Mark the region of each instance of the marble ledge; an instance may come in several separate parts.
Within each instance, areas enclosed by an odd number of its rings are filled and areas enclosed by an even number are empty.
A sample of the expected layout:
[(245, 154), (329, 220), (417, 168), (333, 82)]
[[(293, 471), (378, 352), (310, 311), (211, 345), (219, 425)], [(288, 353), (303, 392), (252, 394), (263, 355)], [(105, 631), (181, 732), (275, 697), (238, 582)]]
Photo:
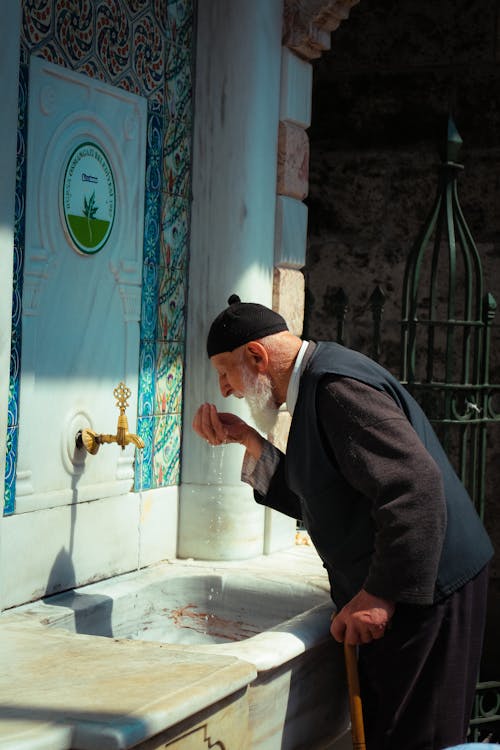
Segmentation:
[(201, 711), (244, 689), (257, 676), (256, 667), (237, 658), (193, 653), (164, 644), (88, 636), (49, 629), (13, 613), (0, 617), (0, 660), (3, 666), (0, 677), (0, 750), (70, 750), (75, 747), (84, 750), (96, 750), (105, 746), (109, 750), (125, 750), (159, 734)]

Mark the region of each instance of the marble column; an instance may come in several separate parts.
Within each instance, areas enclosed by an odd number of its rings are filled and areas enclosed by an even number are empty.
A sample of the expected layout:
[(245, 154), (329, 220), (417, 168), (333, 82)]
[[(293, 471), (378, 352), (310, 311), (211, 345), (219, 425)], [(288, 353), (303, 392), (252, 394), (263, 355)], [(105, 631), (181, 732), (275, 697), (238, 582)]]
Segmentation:
[(264, 546), (264, 510), (253, 502), (251, 490), (239, 480), (243, 450), (239, 445), (213, 449), (197, 437), (190, 427), (195, 410), (205, 400), (248, 419), (245, 404), (232, 398), (226, 402), (218, 392), (217, 379), (206, 355), (205, 344), (210, 321), (226, 306), (230, 293), (237, 293), (243, 301), (255, 301), (272, 306), (280, 86), (281, 44), (283, 0), (212, 0), (198, 4), (194, 143), (193, 148), (193, 194), (189, 283), (181, 491), (180, 495), (178, 556), (208, 559), (243, 559), (262, 553)]

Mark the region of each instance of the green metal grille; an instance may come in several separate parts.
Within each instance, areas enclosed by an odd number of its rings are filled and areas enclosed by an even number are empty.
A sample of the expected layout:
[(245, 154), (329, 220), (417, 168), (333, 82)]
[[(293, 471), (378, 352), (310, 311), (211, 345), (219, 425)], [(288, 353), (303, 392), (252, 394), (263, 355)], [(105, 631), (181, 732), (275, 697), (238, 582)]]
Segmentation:
[[(450, 119), (446, 152), (440, 171), (437, 194), (428, 218), (409, 255), (404, 279), (402, 307), (401, 380), (420, 403), (432, 423), (469, 493), (480, 516), (484, 518), (486, 498), (487, 432), (492, 423), (499, 421), (500, 386), (491, 384), (489, 380), (491, 331), (497, 304), (491, 294), (485, 293), (481, 260), (458, 200), (457, 179), (463, 167), (458, 161), (462, 140)], [(479, 682), (477, 687), (468, 740), (476, 742), (500, 741), (500, 682)]]
[[(481, 259), (459, 203), (456, 183), (463, 168), (458, 161), (462, 141), (451, 119), (444, 158), (439, 170), (438, 188), (432, 208), (407, 259), (403, 288), (401, 334), (401, 381), (420, 403), (432, 423), (482, 518), (485, 513), (486, 497), (487, 433), (492, 424), (500, 421), (500, 385), (490, 383), (490, 353), (492, 324), (496, 313), (496, 302), (492, 295), (485, 292)], [(469, 734), (471, 742), (500, 742), (500, 681), (478, 682)], [(325, 308), (335, 323), (336, 341), (347, 344), (349, 299), (344, 288), (328, 289), (325, 298)], [(371, 317), (371, 339), (370, 356), (378, 362), (381, 348), (381, 323), (386, 297), (380, 287), (376, 287), (369, 298)]]
[(494, 681), (479, 683), (477, 686), (472, 717), (470, 724), (469, 740), (472, 742), (498, 743), (500, 735), (500, 682)]
[(496, 404), (499, 400), (500, 386), (489, 383), (491, 327), (496, 312), (496, 302), (491, 294), (485, 294), (481, 260), (458, 200), (457, 179), (463, 167), (457, 161), (462, 141), (454, 125), (450, 119), (446, 155), (441, 167), (437, 194), (430, 214), (408, 257), (403, 288), (402, 313), (401, 380), (421, 404), (436, 429), (444, 446), (469, 492), (480, 515), (484, 518), (487, 435), (487, 425), (500, 419)]

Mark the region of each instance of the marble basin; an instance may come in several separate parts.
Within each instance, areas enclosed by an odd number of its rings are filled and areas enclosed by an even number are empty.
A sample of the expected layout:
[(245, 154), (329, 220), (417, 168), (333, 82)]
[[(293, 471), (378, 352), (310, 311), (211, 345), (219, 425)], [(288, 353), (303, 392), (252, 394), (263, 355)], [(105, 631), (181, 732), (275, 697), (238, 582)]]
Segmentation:
[(309, 574), (278, 565), (271, 554), (269, 559), (245, 566), (178, 561), (169, 562), (58, 594), (16, 609), (46, 626), (89, 635), (160, 642), (193, 652), (233, 655), (255, 665), (258, 676), (249, 686), (251, 748), (257, 750), (284, 750), (303, 747), (310, 749), (328, 746), (346, 730), (348, 719), (342, 652), (329, 636), (330, 617), (333, 610), (325, 577), (316, 570)]

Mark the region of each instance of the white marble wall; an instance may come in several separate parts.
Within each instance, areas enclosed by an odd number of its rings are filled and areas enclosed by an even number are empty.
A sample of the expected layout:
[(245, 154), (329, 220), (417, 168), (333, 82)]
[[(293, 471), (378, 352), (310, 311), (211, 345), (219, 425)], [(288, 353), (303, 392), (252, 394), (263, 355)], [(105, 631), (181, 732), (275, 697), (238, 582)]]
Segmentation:
[[(0, 548), (0, 609), (17, 605), (50, 591), (110, 576), (178, 554), (209, 559), (247, 558), (281, 547), (276, 535), (293, 542), (289, 523), (284, 534), (276, 518), (266, 526), (264, 509), (254, 503), (250, 489), (240, 482), (242, 449), (236, 445), (217, 451), (205, 445), (189, 428), (195, 410), (206, 399), (249, 418), (244, 404), (224, 402), (217, 390), (217, 382), (204, 351), (209, 322), (226, 305), (227, 297), (235, 291), (244, 299), (271, 305), (275, 246), (277, 147), (280, 101), (282, 0), (205, 0), (198, 5), (198, 48), (197, 52), (192, 226), (183, 459), (183, 476), (178, 523), (178, 488), (173, 487), (72, 505), (23, 512), (1, 519), (0, 530), (4, 543)], [(0, 245), (2, 269), (0, 288), (0, 441), (6, 434), (10, 339), (12, 246), (16, 139), (19, 2), (8, 0), (0, 33), (0, 69), (13, 71), (4, 82), (0, 132), (4, 146), (1, 153)], [(3, 477), (4, 449), (0, 454), (0, 467)]]
[(2, 609), (37, 599), (49, 592), (67, 589), (80, 584), (109, 577), (155, 563), (162, 559), (175, 557), (177, 520), (177, 487), (166, 488), (105, 498), (89, 502), (43, 509), (36, 512), (14, 514), (3, 519), (3, 543), (0, 549), (0, 600)]
[(185, 424), (183, 448), (179, 538), (179, 556), (212, 559), (244, 558), (263, 553), (264, 545), (264, 511), (253, 502), (251, 490), (240, 482), (242, 450), (239, 446), (220, 447), (218, 455), (193, 433), (190, 426), (195, 410), (201, 402), (208, 401), (248, 418), (244, 405), (231, 398), (226, 403), (219, 394), (215, 374), (206, 356), (205, 343), (210, 322), (227, 304), (227, 298), (235, 291), (243, 301), (256, 301), (271, 306), (272, 298), (281, 58), (282, 0), (207, 0), (198, 4), (198, 23), (193, 164), (193, 196), (185, 390)]

